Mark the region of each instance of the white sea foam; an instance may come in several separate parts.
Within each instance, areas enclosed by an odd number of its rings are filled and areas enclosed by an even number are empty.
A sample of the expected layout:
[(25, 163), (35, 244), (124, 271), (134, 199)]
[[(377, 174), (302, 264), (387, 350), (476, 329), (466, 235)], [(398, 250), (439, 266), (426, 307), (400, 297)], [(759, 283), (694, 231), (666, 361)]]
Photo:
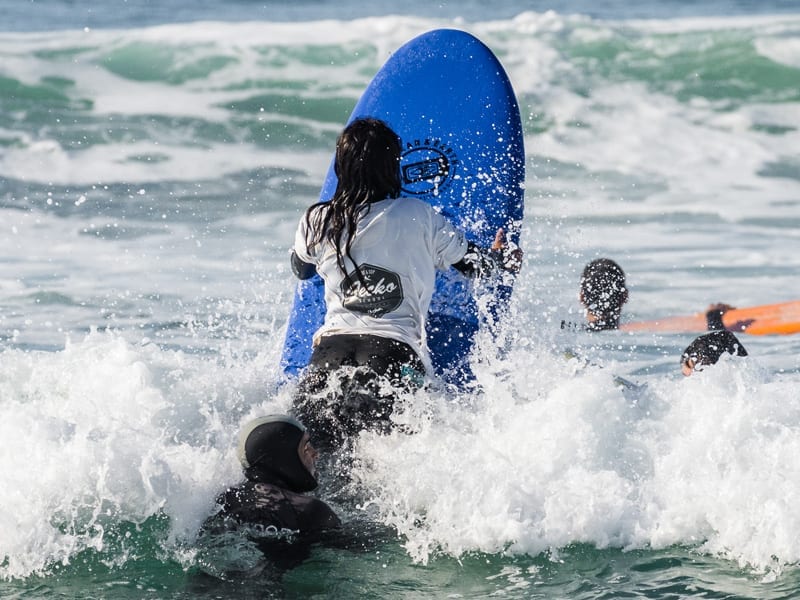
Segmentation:
[[(630, 363), (599, 359), (596, 365), (563, 358), (534, 334), (517, 336), (521, 343), (506, 356), (477, 366), (484, 394), (455, 400), (436, 392), (418, 394), (405, 418), (418, 432), (385, 437), (365, 435), (360, 448), (365, 467), (357, 473), (369, 499), (368, 509), (399, 530), (412, 557), (423, 562), (442, 551), (456, 555), (471, 551), (537, 553), (581, 541), (603, 547), (642, 548), (686, 544), (763, 569), (800, 560), (792, 498), (800, 493), (795, 466), (800, 415), (794, 401), (797, 373), (776, 378), (765, 369), (759, 356), (727, 360), (686, 380), (673, 370), (637, 379), (648, 387), (624, 393), (613, 377), (647, 361), (639, 357)], [(234, 449), (237, 427), (253, 415), (286, 410), (291, 387), (275, 395), (265, 394), (275, 377), (275, 346), (258, 356), (207, 357), (163, 350), (145, 340), (134, 345), (117, 335), (93, 334), (57, 352), (4, 351), (0, 393), (4, 407), (3, 437), (15, 451), (2, 454), (0, 505), (16, 507), (0, 523), (0, 555), (9, 556), (3, 576), (21, 576), (69, 558), (82, 548), (104, 549), (103, 528), (109, 520), (139, 522), (160, 511), (170, 516), (175, 540), (191, 540), (219, 490), (240, 477)]]
[(800, 41), (794, 37), (784, 36), (776, 36), (757, 40), (757, 47), (760, 53), (774, 61), (795, 68), (800, 68)]
[(800, 491), (793, 454), (797, 451), (800, 418), (790, 389), (797, 384), (796, 376), (771, 383), (755, 361), (736, 359), (724, 360), (715, 368), (686, 379), (676, 372), (650, 379), (646, 389), (626, 397), (612, 379), (617, 364), (575, 370), (570, 362), (523, 350), (511, 354), (504, 378), (487, 377), (485, 395), (470, 411), (442, 400), (436, 405), (443, 417), (424, 424), (421, 432), (413, 436), (367, 437), (362, 447), (369, 460), (362, 474), (367, 488), (377, 490), (369, 509), (377, 509), (407, 537), (406, 547), (413, 557), (424, 562), (440, 551), (458, 555), (466, 551), (537, 553), (579, 541), (600, 547), (663, 548), (673, 544), (694, 546), (763, 569), (800, 560), (800, 546), (788, 532), (797, 530), (793, 499)]
[(18, 577), (41, 571), (55, 562), (66, 562), (85, 547), (105, 551), (104, 529), (117, 522), (139, 523), (161, 511), (171, 517), (172, 535), (179, 539), (193, 538), (221, 488), (236, 481), (241, 476), (234, 452), (239, 416), (255, 411), (282, 411), (277, 399), (262, 394), (263, 374), (275, 371), (261, 362), (276, 358), (270, 354), (243, 365), (161, 350), (146, 341), (133, 345), (111, 334), (92, 334), (56, 353), (3, 351), (0, 395), (5, 416), (0, 425), (5, 451), (0, 454), (2, 481), (0, 504), (8, 509), (0, 520), (0, 555), (8, 559), (1, 570), (2, 577)]

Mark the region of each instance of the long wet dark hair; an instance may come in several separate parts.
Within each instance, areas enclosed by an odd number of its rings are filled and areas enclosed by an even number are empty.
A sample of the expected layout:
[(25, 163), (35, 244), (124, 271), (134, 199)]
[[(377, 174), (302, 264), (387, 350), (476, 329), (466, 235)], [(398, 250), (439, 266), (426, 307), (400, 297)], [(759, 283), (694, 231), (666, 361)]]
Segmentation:
[(400, 194), (401, 186), (399, 168), (401, 146), (399, 137), (385, 122), (372, 118), (360, 118), (351, 122), (342, 132), (337, 139), (334, 169), (338, 179), (336, 190), (330, 200), (317, 203), (308, 208), (305, 216), (308, 234), (307, 251), (312, 254), (316, 247), (324, 242), (330, 242), (336, 251), (338, 265), (345, 277), (348, 277), (345, 258), (349, 259), (355, 266), (358, 279), (363, 282), (363, 277), (351, 255), (351, 249), (359, 219), (368, 214), (371, 203), (388, 198), (397, 198)]

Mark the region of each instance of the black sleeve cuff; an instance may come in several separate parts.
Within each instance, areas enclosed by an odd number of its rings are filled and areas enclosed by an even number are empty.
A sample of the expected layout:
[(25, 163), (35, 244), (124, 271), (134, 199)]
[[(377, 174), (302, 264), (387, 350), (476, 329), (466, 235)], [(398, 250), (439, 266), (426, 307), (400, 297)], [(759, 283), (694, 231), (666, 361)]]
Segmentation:
[(468, 242), (468, 248), (463, 258), (452, 266), (467, 277), (472, 278), (479, 277), (486, 278), (497, 272), (499, 264), (496, 258), (495, 251), (491, 251), (483, 250), (472, 242)]
[(296, 277), (301, 280), (309, 279), (317, 273), (315, 265), (302, 261), (292, 249), (290, 260), (292, 269), (292, 270)]

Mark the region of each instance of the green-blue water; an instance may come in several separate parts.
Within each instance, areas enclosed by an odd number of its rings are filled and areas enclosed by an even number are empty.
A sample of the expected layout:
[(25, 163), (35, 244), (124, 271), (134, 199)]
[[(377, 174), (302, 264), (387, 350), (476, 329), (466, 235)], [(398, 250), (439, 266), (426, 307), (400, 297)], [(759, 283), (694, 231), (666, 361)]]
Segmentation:
[[(616, 334), (588, 337), (559, 330), (561, 319), (580, 320), (576, 289), (581, 266), (595, 256), (612, 256), (625, 267), (632, 296), (624, 316), (631, 319), (695, 313), (716, 300), (746, 306), (799, 298), (797, 229), (800, 206), (800, 4), (789, 0), (672, 2), (446, 3), (373, 3), (365, 20), (363, 2), (194, 2), (6, 1), (0, 21), (0, 488), (0, 597), (35, 598), (441, 598), (799, 598), (800, 346), (797, 336), (745, 338), (749, 356), (684, 380), (676, 368), (687, 335)], [(480, 37), (502, 60), (519, 98), (527, 148), (526, 215), (521, 238), (526, 256), (503, 337), (505, 352), (481, 346), (475, 368), (484, 392), (455, 397), (436, 389), (408, 401), (406, 417), (415, 435), (361, 439), (353, 488), (342, 493), (329, 480), (319, 492), (344, 516), (352, 539), (346, 549), (317, 547), (303, 564), (278, 576), (243, 539), (208, 547), (196, 535), (218, 492), (241, 477), (234, 444), (239, 425), (250, 416), (286, 409), (292, 389), (279, 386), (278, 362), (294, 283), (286, 258), (300, 213), (317, 198), (335, 137), (365, 86), (394, 48), (434, 27), (461, 27)], [(636, 391), (619, 389), (617, 375), (646, 386)], [(587, 361), (564, 359), (566, 347)]]

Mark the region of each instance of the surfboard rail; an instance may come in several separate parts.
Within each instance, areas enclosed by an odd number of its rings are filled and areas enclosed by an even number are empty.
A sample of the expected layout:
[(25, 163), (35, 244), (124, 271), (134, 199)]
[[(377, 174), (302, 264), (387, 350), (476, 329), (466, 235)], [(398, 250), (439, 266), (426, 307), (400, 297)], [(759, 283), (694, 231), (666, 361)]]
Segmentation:
[[(727, 330), (752, 335), (787, 335), (800, 333), (800, 300), (747, 307), (732, 309), (724, 313), (722, 320)], [(669, 317), (659, 319), (629, 322), (620, 325), (620, 330), (628, 332), (655, 332), (672, 333), (705, 331), (707, 326), (705, 313), (698, 313), (693, 315)]]

